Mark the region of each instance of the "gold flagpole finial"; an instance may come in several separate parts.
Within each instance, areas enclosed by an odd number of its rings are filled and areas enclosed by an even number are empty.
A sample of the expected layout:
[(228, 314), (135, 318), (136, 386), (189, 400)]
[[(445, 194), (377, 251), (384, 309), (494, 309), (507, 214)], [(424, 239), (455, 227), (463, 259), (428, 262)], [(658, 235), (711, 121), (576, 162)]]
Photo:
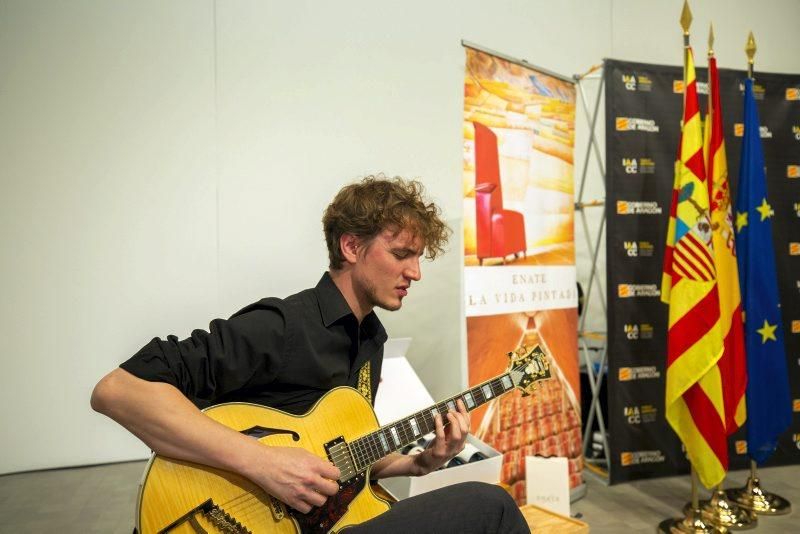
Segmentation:
[(684, 0), (684, 3), (680, 19), (680, 23), (685, 35), (689, 35), (689, 29), (691, 25), (693, 19), (691, 11), (688, 4), (688, 0)]
[(713, 23), (710, 23), (709, 35), (708, 40), (708, 56), (711, 57), (714, 55), (713, 47), (715, 38), (713, 27)]
[(757, 50), (756, 43), (752, 31), (750, 31), (746, 45), (745, 50), (746, 54), (748, 58), (748, 76), (753, 79), (754, 56)]
[(682, 28), (684, 32), (684, 46), (687, 47), (689, 46), (689, 29), (693, 20), (692, 16), (691, 11), (688, 4), (688, 0), (684, 0), (684, 3), (680, 19), (680, 23)]

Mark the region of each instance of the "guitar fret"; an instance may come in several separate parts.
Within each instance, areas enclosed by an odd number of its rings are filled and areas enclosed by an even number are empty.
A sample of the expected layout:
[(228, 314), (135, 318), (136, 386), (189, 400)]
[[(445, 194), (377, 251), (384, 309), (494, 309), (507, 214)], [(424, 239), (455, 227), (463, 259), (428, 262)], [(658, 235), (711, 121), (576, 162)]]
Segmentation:
[(511, 379), (508, 374), (506, 374), (501, 377), (500, 381), (503, 388), (503, 391), (507, 391), (511, 389), (513, 386)]
[(372, 459), (372, 453), (368, 437), (363, 440), (363, 446), (362, 459), (365, 465), (365, 466), (370, 464)]
[(472, 409), (477, 406), (476, 405), (471, 391), (469, 391), (465, 393), (464, 398), (467, 409)]
[[(420, 437), (436, 430), (435, 417), (439, 415), (445, 425), (450, 423), (446, 415), (451, 411), (458, 411), (458, 401), (462, 401), (468, 412), (518, 386), (526, 388), (530, 383), (551, 377), (546, 361), (542, 361), (542, 354), (540, 350), (532, 359), (530, 353), (524, 362), (517, 362), (505, 373), (423, 410), (415, 413), (410, 416), (380, 428), (369, 434), (360, 437), (350, 442), (348, 450), (357, 471), (362, 472), (382, 458), (408, 444), (415, 442)], [(526, 375), (527, 383), (523, 381), (521, 386), (519, 382), (522, 374)], [(529, 370), (533, 366), (536, 376), (532, 377)]]
[(399, 448), (401, 445), (398, 433), (395, 426), (389, 428), (392, 437), (395, 444), (396, 448)]
[(415, 438), (419, 435), (419, 427), (417, 422), (415, 418), (413, 417), (409, 419), (409, 422), (412, 428), (412, 433)]

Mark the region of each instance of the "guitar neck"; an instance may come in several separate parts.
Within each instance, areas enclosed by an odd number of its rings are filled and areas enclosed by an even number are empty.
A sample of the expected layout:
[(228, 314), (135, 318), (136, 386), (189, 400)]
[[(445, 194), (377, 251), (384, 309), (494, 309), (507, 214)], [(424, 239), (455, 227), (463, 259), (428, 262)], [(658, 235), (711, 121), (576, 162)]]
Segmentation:
[(505, 373), (398, 421), (388, 424), (373, 432), (352, 441), (349, 445), (352, 457), (355, 463), (357, 472), (363, 471), (390, 453), (395, 452), (416, 441), (421, 437), (435, 430), (435, 414), (441, 414), (444, 425), (448, 424), (447, 413), (451, 410), (457, 411), (456, 401), (461, 400), (469, 412), (493, 399), (500, 396), (513, 389), (514, 385), (509, 373)]

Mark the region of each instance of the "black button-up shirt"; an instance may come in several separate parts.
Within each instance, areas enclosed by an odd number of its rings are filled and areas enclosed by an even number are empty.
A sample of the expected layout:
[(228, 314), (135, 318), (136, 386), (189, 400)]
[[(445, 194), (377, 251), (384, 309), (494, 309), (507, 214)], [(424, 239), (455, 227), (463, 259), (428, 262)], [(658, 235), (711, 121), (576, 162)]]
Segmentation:
[(196, 330), (184, 341), (170, 335), (165, 341), (156, 337), (120, 367), (144, 380), (171, 383), (199, 407), (234, 401), (251, 402), (298, 414), (305, 413), (327, 391), (338, 386), (357, 387), (360, 368), (370, 360), (372, 396), (374, 400), (379, 381), (386, 333), (375, 312), (368, 314), (360, 324), (329, 274), (325, 273), (315, 288), (308, 289), (284, 299), (266, 298), (244, 308), (227, 320), (217, 319), (210, 323), (209, 331)]

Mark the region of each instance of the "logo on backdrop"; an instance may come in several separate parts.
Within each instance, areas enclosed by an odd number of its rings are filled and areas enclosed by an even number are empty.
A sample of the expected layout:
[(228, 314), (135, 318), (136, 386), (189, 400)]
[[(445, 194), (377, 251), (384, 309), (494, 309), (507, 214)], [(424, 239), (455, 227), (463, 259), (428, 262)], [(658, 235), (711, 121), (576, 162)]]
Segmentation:
[(737, 455), (743, 455), (747, 454), (747, 441), (745, 440), (736, 440), (735, 443), (735, 450)]
[(653, 325), (646, 323), (642, 323), (640, 324), (625, 324), (623, 329), (626, 337), (628, 340), (651, 339), (653, 338)]
[(626, 406), (623, 410), (623, 414), (628, 424), (635, 425), (646, 423), (651, 423), (656, 421), (657, 413), (657, 409), (654, 405), (646, 404), (647, 405), (635, 406)]
[(649, 158), (639, 158), (638, 160), (635, 158), (622, 158), (622, 166), (625, 173), (634, 175), (641, 174), (655, 174), (655, 161)]
[(790, 178), (800, 178), (800, 165), (788, 165), (787, 168), (787, 177)]
[(652, 89), (652, 82), (649, 77), (645, 75), (627, 74), (622, 74), (621, 77), (625, 89), (629, 91), (633, 91), (650, 92)]
[(648, 451), (644, 451), (622, 452), (620, 461), (622, 466), (624, 467), (643, 464), (660, 463), (665, 462), (665, 456), (661, 450), (650, 450)]
[[(761, 139), (769, 138), (773, 138), (773, 133), (769, 130), (768, 126), (762, 125), (759, 130)], [(744, 131), (744, 123), (734, 123), (734, 137), (743, 137)]]
[(795, 212), (798, 218), (799, 217), (800, 219), (800, 202), (796, 202), (798, 203), (794, 203), (793, 206)]
[(796, 412), (800, 412), (800, 399), (794, 399), (793, 402), (793, 411)]
[(793, 434), (792, 437), (792, 439), (795, 444), (796, 448), (800, 449), (800, 434)]
[(800, 333), (800, 320), (792, 320), (791, 323), (791, 333), (795, 334)]
[(622, 215), (634, 215), (638, 214), (651, 215), (658, 215), (662, 213), (662, 209), (656, 201), (632, 201), (618, 200), (616, 205), (617, 209), (617, 214)]
[(658, 379), (661, 375), (656, 366), (640, 366), (638, 367), (620, 367), (618, 371), (618, 379), (622, 382), (646, 379)]
[(800, 254), (800, 243), (798, 242), (790, 242), (789, 245), (789, 255), (794, 256), (799, 256)]
[(659, 132), (660, 129), (655, 120), (630, 117), (616, 117), (615, 122), (617, 131), (641, 131), (655, 133)]
[(792, 127), (792, 132), (795, 140), (800, 141), (800, 126), (795, 126), (797, 125), (793, 126)]
[(787, 101), (796, 101), (800, 100), (800, 88), (795, 87), (791, 88), (786, 89), (785, 97)]
[(655, 284), (618, 284), (618, 298), (660, 297), (660, 288)]
[[(698, 94), (708, 95), (709, 93), (708, 83), (697, 80), (696, 82)], [(673, 92), (676, 94), (682, 94), (684, 91), (684, 80), (673, 80)]]
[(652, 257), (654, 252), (654, 244), (648, 241), (624, 241), (623, 245), (628, 257)]

